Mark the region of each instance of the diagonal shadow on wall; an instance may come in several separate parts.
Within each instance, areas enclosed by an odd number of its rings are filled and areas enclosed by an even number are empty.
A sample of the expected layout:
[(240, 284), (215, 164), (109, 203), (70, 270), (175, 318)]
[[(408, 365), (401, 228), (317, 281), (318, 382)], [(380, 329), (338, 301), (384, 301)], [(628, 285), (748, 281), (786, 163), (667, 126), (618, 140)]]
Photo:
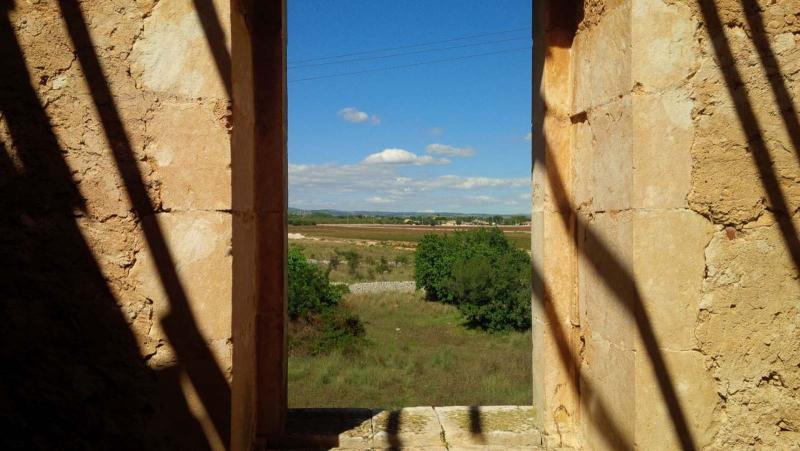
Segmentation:
[[(32, 84), (22, 48), (9, 15), (15, 4), (9, 0), (0, 0), (0, 56), (5, 68), (0, 73), (0, 113), (8, 131), (8, 140), (0, 143), (0, 249), (0, 267), (3, 273), (0, 289), (0, 314), (4, 323), (0, 330), (0, 355), (7, 370), (0, 372), (0, 418), (5, 430), (0, 441), (1, 449), (182, 449), (210, 449), (204, 433), (189, 409), (178, 380), (178, 368), (156, 371), (146, 366), (127, 322), (78, 224), (86, 208), (47, 115)], [(158, 435), (158, 426), (153, 424), (154, 415), (182, 426), (179, 434)], [(120, 159), (121, 167), (133, 165), (132, 157)], [(101, 111), (108, 106), (98, 104)]]
[[(574, 245), (620, 304), (634, 320), (646, 354), (651, 363), (662, 398), (669, 414), (676, 436), (683, 450), (696, 450), (695, 441), (675, 389), (672, 376), (662, 354), (649, 316), (644, 307), (642, 295), (630, 269), (614, 253), (606, 242), (584, 221), (577, 216), (577, 210), (567, 196), (568, 192), (558, 168), (550, 164), (546, 169), (548, 182), (562, 223), (567, 230), (581, 230), (584, 236), (573, 235)], [(548, 326), (558, 348), (559, 359), (567, 374), (576, 373), (577, 380), (571, 386), (580, 399), (591, 395), (594, 402), (593, 408), (594, 416), (586, 419), (597, 425), (609, 447), (613, 449), (635, 449), (634, 445), (622, 431), (600, 396), (600, 392), (581, 376), (580, 368), (575, 366), (579, 361), (572, 348), (570, 341), (552, 302), (552, 293), (538, 269), (533, 266), (533, 286), (541, 288), (541, 298), (537, 299), (548, 320)], [(544, 69), (544, 55), (534, 55), (533, 62), (533, 109), (534, 148), (532, 165), (541, 164), (554, 157), (546, 136), (543, 132), (546, 113), (546, 101), (541, 97)], [(535, 18), (535, 24), (563, 30), (565, 42), (557, 44), (569, 46), (582, 16), (582, 1), (571, 1), (548, 12), (549, 17)], [(539, 41), (535, 48), (540, 52), (547, 52), (547, 44)], [(534, 38), (541, 40), (547, 39), (543, 27)], [(579, 245), (579, 240), (592, 243), (591, 249)], [(540, 6), (539, 15), (547, 9)]]
[(135, 163), (133, 149), (98, 59), (82, 13), (75, 0), (59, 0), (66, 27), (75, 49), (92, 97), (100, 117), (106, 139), (111, 146), (113, 155), (135, 213), (139, 220), (149, 249), (154, 259), (161, 282), (169, 300), (169, 313), (161, 318), (162, 326), (177, 356), (180, 365), (192, 383), (212, 421), (217, 433), (224, 444), (228, 444), (230, 440), (230, 389), (221, 369), (217, 365), (200, 332), (191, 311), (185, 290), (176, 272), (175, 263), (155, 215), (156, 211), (149, 196), (141, 173)]
[[(774, 170), (774, 166), (766, 146), (743, 80), (735, 65), (735, 61), (723, 29), (723, 25), (714, 2), (710, 0), (699, 0), (700, 7), (730, 94), (733, 100), (740, 123), (748, 137), (752, 156), (779, 226), (786, 246), (796, 265), (800, 270), (800, 241), (795, 227), (790, 218), (792, 211), (788, 206)], [(585, 230), (588, 239), (598, 244), (591, 254), (579, 246), (583, 256), (635, 319), (638, 331), (656, 373), (660, 391), (670, 414), (673, 427), (683, 449), (695, 449), (694, 439), (675, 391), (670, 373), (659, 350), (658, 341), (653, 332), (651, 321), (643, 307), (641, 294), (631, 273), (603, 241), (584, 223), (579, 220), (578, 228)], [(755, 45), (772, 89), (775, 101), (796, 153), (800, 152), (800, 125), (797, 120), (797, 114), (781, 74), (779, 66), (769, 44), (757, 6), (752, 0), (742, 0)], [(549, 290), (538, 270), (534, 269), (534, 281), (543, 287), (543, 307), (558, 346), (562, 363), (567, 370), (577, 361), (569, 344), (567, 336), (551, 303)], [(565, 226), (567, 227), (577, 211), (566, 196), (565, 186), (557, 168), (548, 167), (548, 179)], [(604, 426), (612, 425), (612, 429), (606, 431), (606, 438), (612, 446), (631, 448), (631, 444), (619, 440), (623, 437), (614, 431), (612, 418), (603, 418), (605, 409), (600, 405), (601, 418), (588, 419)], [(549, 150), (545, 137), (540, 137), (540, 143), (546, 154), (536, 154), (534, 163), (543, 164)], [(540, 121), (533, 126), (533, 130), (542, 130), (543, 125)], [(582, 381), (582, 389), (595, 390)], [(536, 68), (541, 83), (541, 66)], [(544, 118), (543, 114), (534, 117)]]
[[(730, 96), (733, 100), (739, 122), (748, 139), (749, 149), (754, 163), (759, 173), (761, 182), (766, 192), (770, 207), (778, 224), (784, 243), (794, 262), (796, 268), (800, 271), (800, 237), (791, 217), (794, 212), (787, 203), (784, 193), (774, 169), (774, 164), (767, 147), (745, 83), (738, 69), (717, 8), (713, 0), (699, 0), (698, 2), (713, 48)], [(800, 126), (796, 110), (784, 82), (780, 67), (771, 48), (757, 5), (751, 0), (742, 0), (743, 9), (752, 34), (752, 38), (771, 88), (784, 125), (790, 137), (795, 152), (800, 160)]]
[(225, 45), (226, 39), (218, 14), (212, 0), (193, 0), (194, 5), (202, 26), (207, 43), (215, 62), (218, 74), (224, 85), (229, 98), (232, 97), (231, 57)]

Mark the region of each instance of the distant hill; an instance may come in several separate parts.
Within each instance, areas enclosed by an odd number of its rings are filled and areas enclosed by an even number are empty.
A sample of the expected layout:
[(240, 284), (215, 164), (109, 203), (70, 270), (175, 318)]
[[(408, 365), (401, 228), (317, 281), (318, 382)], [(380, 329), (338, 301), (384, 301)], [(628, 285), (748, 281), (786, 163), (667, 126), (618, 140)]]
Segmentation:
[(329, 209), (301, 209), (289, 207), (288, 212), (291, 215), (327, 215), (336, 217), (359, 216), (388, 217), (436, 216), (457, 217), (500, 217), (523, 216), (529, 217), (529, 214), (498, 214), (476, 213), (429, 212), (397, 212), (375, 211), (358, 210), (352, 211)]

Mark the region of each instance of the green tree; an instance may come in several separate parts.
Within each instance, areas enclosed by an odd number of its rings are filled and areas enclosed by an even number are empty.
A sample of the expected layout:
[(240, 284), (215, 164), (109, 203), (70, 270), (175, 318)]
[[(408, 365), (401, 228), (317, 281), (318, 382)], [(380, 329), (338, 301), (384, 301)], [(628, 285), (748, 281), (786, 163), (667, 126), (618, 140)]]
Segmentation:
[(426, 296), (429, 300), (455, 304), (459, 309), (469, 325), (487, 330), (496, 331), (512, 329), (523, 330), (530, 327), (530, 258), (526, 253), (513, 247), (498, 228), (487, 228), (472, 231), (441, 235), (426, 235), (418, 245), (415, 260), (415, 277), (418, 287), (426, 289)]

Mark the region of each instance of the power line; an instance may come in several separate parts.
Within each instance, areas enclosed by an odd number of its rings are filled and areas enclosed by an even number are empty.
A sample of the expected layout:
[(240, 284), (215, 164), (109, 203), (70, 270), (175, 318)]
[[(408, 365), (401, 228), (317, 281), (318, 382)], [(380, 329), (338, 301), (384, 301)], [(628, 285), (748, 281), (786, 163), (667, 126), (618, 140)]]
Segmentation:
[(454, 49), (465, 48), (521, 40), (530, 40), (530, 37), (522, 37), (518, 38), (513, 38), (491, 41), (467, 44), (439, 48), (418, 50), (409, 52), (396, 53), (394, 54), (368, 57), (354, 58), (345, 60), (321, 62), (319, 63), (304, 64), (293, 66), (289, 66), (289, 69), (312, 67), (364, 61), (410, 55), (432, 52), (443, 51)]
[(338, 58), (385, 52), (432, 45), (458, 41), (502, 34), (531, 30), (531, 27), (525, 27), (521, 28), (504, 30), (488, 33), (469, 35), (438, 41), (432, 41), (424, 43), (419, 43), (389, 48), (385, 48), (335, 55), (322, 57), (318, 57), (299, 60), (289, 61), (288, 64), (294, 64), (307, 63)]
[(508, 49), (498, 51), (469, 55), (460, 57), (441, 59), (403, 65), (389, 66), (381, 68), (358, 71), (326, 75), (290, 80), (288, 80), (289, 83), (315, 80), (340, 77), (359, 74), (386, 71), (396, 69), (434, 64), (446, 62), (464, 60), (479, 57), (523, 50), (530, 50), (531, 46), (518, 48)]

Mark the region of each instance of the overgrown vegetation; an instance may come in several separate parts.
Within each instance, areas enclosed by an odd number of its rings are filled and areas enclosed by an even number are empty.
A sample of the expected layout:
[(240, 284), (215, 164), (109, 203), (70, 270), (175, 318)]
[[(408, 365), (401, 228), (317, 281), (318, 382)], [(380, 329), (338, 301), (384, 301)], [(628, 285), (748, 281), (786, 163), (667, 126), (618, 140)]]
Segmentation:
[(455, 306), (425, 301), (420, 293), (385, 292), (373, 294), (347, 294), (341, 301), (363, 320), (369, 342), (359, 353), (346, 355), (340, 351), (314, 356), (293, 354), (289, 360), (289, 406), (294, 407), (327, 407), (378, 406), (389, 409), (419, 405), (529, 405), (531, 401), (531, 331), (493, 334), (460, 326), (461, 315)]
[(361, 245), (345, 243), (338, 241), (331, 242), (323, 240), (305, 239), (292, 239), (290, 247), (299, 249), (309, 260), (324, 272), (328, 272), (329, 278), (332, 282), (354, 283), (378, 281), (404, 281), (413, 280), (412, 250), (380, 243), (369, 245)]
[(343, 296), (348, 290), (345, 285), (332, 285), (329, 280), (328, 272), (323, 272), (315, 265), (307, 261), (299, 249), (291, 248), (288, 255), (288, 312), (290, 320), (289, 348), (291, 353), (316, 355), (338, 350), (348, 353), (356, 352), (364, 341), (364, 328), (359, 318), (340, 302)]
[(523, 330), (530, 328), (530, 292), (531, 288), (530, 269), (530, 258), (527, 253), (513, 247), (498, 228), (485, 228), (464, 232), (457, 232), (444, 235), (426, 235), (418, 244), (415, 261), (415, 278), (418, 287), (425, 289), (428, 300), (456, 305), (470, 326), (490, 331)]

